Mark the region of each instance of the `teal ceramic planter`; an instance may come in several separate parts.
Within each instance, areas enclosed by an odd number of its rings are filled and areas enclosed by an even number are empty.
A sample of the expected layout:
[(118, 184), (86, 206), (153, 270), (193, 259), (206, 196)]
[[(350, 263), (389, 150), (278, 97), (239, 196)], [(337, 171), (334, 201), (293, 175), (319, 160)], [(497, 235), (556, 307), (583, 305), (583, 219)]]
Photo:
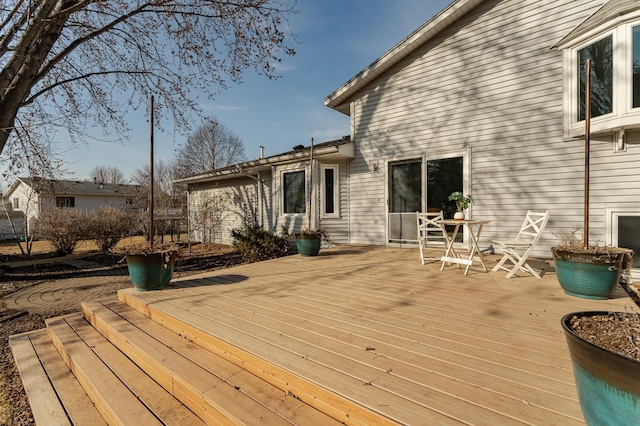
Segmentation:
[(321, 246), (321, 241), (320, 237), (313, 235), (306, 235), (296, 234), (296, 246), (298, 253), (302, 256), (318, 256)]
[(174, 266), (174, 260), (172, 255), (167, 256), (165, 253), (152, 253), (150, 254), (134, 254), (126, 255), (128, 269), (130, 278), (136, 289), (140, 291), (158, 290), (167, 287), (172, 277)]
[[(640, 362), (614, 353), (593, 344), (583, 339), (572, 330), (570, 320), (574, 316), (606, 315), (610, 312), (589, 311), (591, 312), (576, 312), (564, 316), (561, 321), (571, 358), (580, 405), (587, 424), (593, 426), (599, 425), (622, 426), (637, 424), (640, 417)], [(621, 315), (625, 313), (615, 313)]]
[(614, 291), (619, 281), (624, 257), (623, 252), (610, 255), (602, 254), (581, 253), (552, 249), (555, 263), (557, 278), (565, 293), (572, 296), (589, 299), (608, 299)]

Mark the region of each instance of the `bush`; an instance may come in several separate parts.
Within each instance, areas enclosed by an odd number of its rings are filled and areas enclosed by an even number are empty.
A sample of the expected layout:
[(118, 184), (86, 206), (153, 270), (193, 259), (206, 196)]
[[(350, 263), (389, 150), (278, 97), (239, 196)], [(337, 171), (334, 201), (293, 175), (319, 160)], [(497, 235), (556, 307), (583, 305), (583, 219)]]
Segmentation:
[(134, 214), (125, 211), (119, 208), (108, 206), (103, 206), (100, 210), (92, 212), (88, 216), (88, 227), (87, 238), (93, 240), (101, 251), (107, 252), (114, 248), (120, 240), (129, 234), (134, 228), (136, 223)]
[(41, 237), (50, 241), (58, 255), (67, 255), (73, 252), (78, 241), (86, 238), (87, 234), (87, 215), (78, 210), (66, 208), (56, 208), (42, 212), (38, 220), (38, 227)]
[(240, 253), (245, 261), (254, 262), (285, 256), (289, 253), (290, 242), (291, 238), (287, 230), (283, 227), (280, 235), (266, 230), (259, 226), (247, 226), (241, 229), (232, 229), (233, 245)]

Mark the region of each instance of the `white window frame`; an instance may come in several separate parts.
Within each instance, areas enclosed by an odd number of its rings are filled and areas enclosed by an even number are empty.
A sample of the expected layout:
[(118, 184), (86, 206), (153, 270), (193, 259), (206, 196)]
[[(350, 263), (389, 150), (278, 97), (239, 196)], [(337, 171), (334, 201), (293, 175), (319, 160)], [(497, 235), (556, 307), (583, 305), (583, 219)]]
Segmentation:
[[(335, 164), (321, 164), (321, 218), (340, 218), (340, 207), (339, 170), (339, 165)], [(325, 171), (331, 168), (334, 172), (333, 192), (334, 208), (334, 213), (326, 213), (326, 176)]]
[(612, 22), (607, 22), (577, 39), (564, 49), (563, 58), (564, 75), (563, 80), (564, 103), (563, 114), (564, 139), (584, 138), (585, 132), (585, 120), (577, 121), (578, 95), (578, 78), (577, 69), (578, 51), (590, 45), (612, 35), (613, 53), (613, 95), (612, 112), (598, 117), (591, 117), (591, 132), (595, 134), (614, 134), (612, 142), (618, 142), (618, 138), (623, 138), (625, 128), (638, 128), (640, 121), (640, 108), (632, 108), (633, 77), (632, 72), (632, 28), (640, 25), (640, 10), (620, 18)]
[[(309, 192), (308, 177), (308, 173), (306, 168), (294, 168), (296, 169), (282, 170), (280, 173), (280, 198), (279, 202), (280, 206), (280, 211), (282, 216), (289, 216), (293, 217), (306, 215), (307, 210), (309, 207)], [(290, 173), (295, 173), (298, 172), (304, 172), (305, 186), (305, 198), (304, 211), (296, 213), (290, 212), (285, 212), (285, 199), (284, 201), (285, 193), (285, 179), (284, 175)]]
[[(605, 245), (607, 246), (618, 247), (618, 217), (623, 216), (636, 216), (640, 217), (640, 207), (635, 208), (631, 207), (607, 207), (605, 210)], [(640, 279), (640, 269), (635, 268), (631, 270), (632, 278), (636, 280)]]

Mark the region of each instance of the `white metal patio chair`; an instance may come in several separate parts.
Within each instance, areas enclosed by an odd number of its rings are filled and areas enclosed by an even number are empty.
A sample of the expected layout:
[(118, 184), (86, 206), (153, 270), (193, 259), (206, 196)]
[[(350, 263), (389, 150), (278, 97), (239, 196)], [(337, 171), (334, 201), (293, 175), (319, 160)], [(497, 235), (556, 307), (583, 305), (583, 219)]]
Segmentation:
[[(521, 228), (514, 240), (502, 241), (492, 241), (496, 249), (503, 253), (503, 257), (492, 270), (492, 273), (501, 269), (508, 271), (506, 278), (510, 278), (519, 270), (530, 274), (540, 279), (540, 274), (527, 263), (528, 258), (538, 241), (548, 221), (550, 214), (549, 210), (542, 212), (536, 212), (529, 210)], [(509, 260), (513, 265), (510, 270), (505, 264)]]
[(436, 247), (444, 249), (447, 245), (448, 237), (443, 227), (437, 222), (443, 219), (443, 211), (437, 212), (429, 212), (425, 213), (417, 212), (417, 221), (418, 237), (420, 252), (420, 259), (422, 264), (424, 265), (425, 259), (432, 260), (440, 260), (442, 257), (432, 258), (425, 258), (424, 253), (424, 249), (428, 248), (429, 242), (437, 241), (441, 243)]

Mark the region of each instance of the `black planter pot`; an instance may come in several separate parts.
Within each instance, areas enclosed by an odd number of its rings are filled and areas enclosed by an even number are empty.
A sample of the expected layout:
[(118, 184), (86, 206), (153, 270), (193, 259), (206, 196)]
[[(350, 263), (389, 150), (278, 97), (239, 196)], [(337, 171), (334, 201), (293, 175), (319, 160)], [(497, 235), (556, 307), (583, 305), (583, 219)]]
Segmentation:
[(551, 249), (555, 262), (557, 278), (560, 285), (567, 294), (577, 297), (591, 299), (608, 299), (615, 289), (620, 279), (625, 253), (600, 254), (596, 253), (584, 253), (567, 250), (559, 250), (555, 248)]
[(141, 291), (158, 290), (167, 287), (172, 277), (174, 266), (174, 256), (166, 253), (150, 253), (148, 254), (130, 254), (126, 255), (128, 269), (131, 280), (137, 290)]
[(319, 235), (311, 234), (295, 234), (296, 238), (296, 246), (298, 253), (302, 256), (317, 256), (319, 253), (321, 245), (321, 239)]
[[(572, 329), (570, 321), (573, 316), (582, 316), (607, 315), (611, 313), (604, 311), (573, 312), (564, 316), (561, 321), (573, 365), (574, 375), (580, 403), (583, 414), (588, 425), (627, 425), (638, 424), (640, 417), (640, 362), (630, 358), (622, 356), (588, 342), (581, 337)], [(618, 315), (625, 315), (625, 313), (614, 313)]]

